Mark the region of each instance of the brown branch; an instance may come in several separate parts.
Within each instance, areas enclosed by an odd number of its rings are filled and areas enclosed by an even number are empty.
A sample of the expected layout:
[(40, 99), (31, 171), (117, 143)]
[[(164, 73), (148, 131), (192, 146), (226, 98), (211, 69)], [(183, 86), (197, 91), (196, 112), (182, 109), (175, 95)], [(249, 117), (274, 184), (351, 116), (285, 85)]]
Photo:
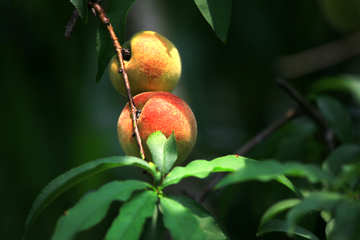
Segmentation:
[[(242, 147), (235, 151), (235, 154), (242, 156), (246, 155), (249, 152), (255, 147), (262, 142), (273, 133), (278, 129), (298, 115), (297, 111), (293, 109), (289, 109), (284, 116), (275, 121), (275, 122), (266, 128), (249, 141), (244, 145)], [(200, 193), (196, 199), (199, 203), (203, 202), (210, 192), (211, 190), (228, 172), (220, 172), (222, 173), (217, 173), (215, 177), (205, 186), (204, 190)]]
[(276, 70), (278, 75), (286, 79), (300, 77), (307, 74), (318, 71), (337, 64), (347, 60), (359, 54), (360, 54), (360, 50), (359, 46), (360, 42), (360, 32), (351, 35), (346, 37), (342, 39), (300, 52), (295, 54), (282, 57), (276, 61)]
[(333, 149), (334, 147), (333, 139), (334, 135), (332, 131), (323, 117), (309, 102), (301, 96), (301, 94), (296, 91), (290, 84), (280, 78), (276, 80), (277, 84), (283, 88), (298, 104), (300, 108), (304, 111), (304, 113), (312, 119), (321, 129), (324, 133), (324, 137), (326, 144), (327, 142), (328, 149), (329, 151)]
[(111, 24), (100, 4), (89, 1), (88, 3), (91, 10), (94, 11), (101, 21), (103, 25), (107, 28), (109, 35), (113, 43), (120, 65), (119, 73), (122, 74), (126, 90), (133, 124), (134, 133), (139, 147), (141, 159), (145, 160), (145, 153), (142, 144), (138, 127), (137, 122), (137, 118), (141, 111), (136, 107), (133, 99), (127, 74), (124, 65), (124, 61), (122, 53), (122, 47), (121, 47)]
[(65, 37), (66, 39), (70, 39), (71, 34), (78, 18), (80, 16), (79, 13), (75, 7), (72, 14), (72, 15), (70, 19), (65, 27), (66, 31), (65, 29)]

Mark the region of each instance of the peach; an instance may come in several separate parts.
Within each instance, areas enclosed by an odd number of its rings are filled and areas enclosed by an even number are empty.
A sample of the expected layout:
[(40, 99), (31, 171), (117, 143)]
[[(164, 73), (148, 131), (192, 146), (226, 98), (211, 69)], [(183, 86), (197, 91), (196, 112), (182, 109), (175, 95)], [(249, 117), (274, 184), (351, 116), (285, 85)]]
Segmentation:
[[(145, 152), (146, 160), (152, 162), (152, 158), (149, 149), (146, 144), (147, 138), (154, 132), (159, 130), (168, 138), (174, 130), (178, 153), (178, 158), (173, 166), (175, 166), (181, 163), (189, 154), (195, 143), (197, 135), (197, 125), (195, 117), (192, 111), (185, 101), (178, 97), (168, 92), (146, 92), (136, 95), (134, 98), (134, 104), (142, 111), (137, 121), (141, 139)], [(130, 113), (129, 104), (127, 103), (119, 117), (117, 127), (119, 142), (126, 155), (140, 157), (139, 148), (136, 139), (133, 135), (134, 132)]]
[[(181, 60), (177, 48), (165, 37), (153, 31), (143, 31), (132, 36), (130, 40), (122, 46), (125, 48), (130, 48), (131, 52), (131, 56), (129, 61), (124, 61), (125, 68), (128, 75), (131, 91), (134, 96), (142, 92), (155, 91), (162, 91), (171, 92), (176, 86), (180, 78), (181, 72)], [(109, 73), (110, 80), (117, 91), (126, 96), (126, 92), (123, 80), (122, 74), (119, 73), (119, 63), (116, 55), (110, 60)]]

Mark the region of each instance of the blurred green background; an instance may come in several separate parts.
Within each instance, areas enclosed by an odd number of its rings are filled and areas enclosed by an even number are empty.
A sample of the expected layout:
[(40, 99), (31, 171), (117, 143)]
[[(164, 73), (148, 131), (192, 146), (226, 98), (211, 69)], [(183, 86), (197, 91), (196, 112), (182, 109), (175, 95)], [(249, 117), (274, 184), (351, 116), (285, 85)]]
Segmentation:
[[(99, 83), (95, 82), (97, 67), (95, 34), (100, 21), (90, 14), (88, 24), (78, 21), (70, 40), (64, 39), (64, 28), (74, 8), (69, 1), (3, 1), (0, 11), (0, 59), (1, 139), (0, 192), (1, 196), (0, 213), (0, 239), (21, 239), (26, 218), (36, 197), (47, 183), (64, 172), (83, 163), (100, 158), (124, 154), (117, 140), (116, 125), (117, 119), (127, 99), (113, 88), (106, 72)], [(222, 43), (202, 16), (193, 1), (138, 0), (129, 12), (125, 40), (138, 31), (147, 30), (157, 31), (168, 38), (177, 46), (182, 58), (183, 70), (181, 80), (174, 93), (184, 99), (192, 108), (197, 120), (199, 130), (197, 143), (187, 162), (194, 159), (210, 159), (232, 153), (257, 133), (281, 116), (296, 104), (275, 83), (275, 78), (281, 75), (282, 71), (277, 71), (276, 64), (280, 57), (293, 54), (350, 36), (357, 30), (360, 22), (358, 13), (346, 14), (355, 29), (344, 28), (330, 19), (331, 14), (324, 12), (320, 1), (254, 0), (233, 0), (231, 23), (226, 45)], [(274, 182), (266, 183), (249, 182), (217, 192), (209, 197), (205, 204), (225, 225), (233, 239), (257, 239), (256, 232), (262, 213), (278, 200), (291, 195), (286, 189)], [(38, 218), (29, 234), (28, 239), (49, 239), (59, 216), (72, 206), (86, 192), (114, 179), (146, 179), (141, 170), (129, 167), (108, 171), (91, 178), (72, 188), (51, 204)], [(305, 96), (311, 83), (325, 76), (336, 76), (344, 74), (360, 75), (360, 56), (355, 54), (335, 64), (287, 80)], [(187, 179), (178, 186), (168, 190), (172, 193), (178, 193), (185, 189), (189, 195), (198, 195), (207, 180)], [(118, 205), (114, 204), (105, 222), (86, 233), (79, 235), (79, 239), (102, 239), (107, 225), (116, 214)], [(283, 160), (289, 159), (302, 160), (303, 148), (297, 151), (290, 148), (302, 144), (294, 141), (283, 147)], [(290, 128), (303, 134), (299, 141), (307, 141), (314, 131), (314, 125), (305, 119), (298, 122), (298, 128)], [(261, 147), (249, 155), (257, 158), (272, 157), (277, 149)], [(316, 227), (313, 231), (321, 238), (324, 225), (314, 217), (309, 224)], [(286, 234), (267, 234), (262, 239), (288, 239)]]

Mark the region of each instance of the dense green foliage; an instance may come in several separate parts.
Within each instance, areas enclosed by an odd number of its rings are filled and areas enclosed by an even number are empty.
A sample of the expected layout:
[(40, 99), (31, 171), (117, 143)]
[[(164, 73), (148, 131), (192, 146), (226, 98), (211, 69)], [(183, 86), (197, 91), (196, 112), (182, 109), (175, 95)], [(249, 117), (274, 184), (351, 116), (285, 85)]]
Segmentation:
[[(231, 1), (209, 1), (209, 6), (203, 5), (208, 1), (111, 1), (115, 5), (123, 2), (127, 7), (120, 9), (109, 7), (110, 21), (112, 10), (121, 43), (135, 32), (143, 30), (155, 30), (165, 35), (177, 45), (182, 58), (183, 70), (182, 80), (174, 93), (186, 100), (193, 110), (199, 126), (198, 142), (184, 165), (173, 169), (161, 159), (155, 162), (158, 168), (139, 159), (127, 157), (103, 157), (123, 155), (116, 136), (116, 120), (126, 102), (112, 87), (107, 75), (100, 72), (106, 69), (110, 49), (102, 49), (101, 42), (106, 46), (106, 32), (101, 33), (99, 22), (86, 8), (85, 1), (72, 1), (79, 9), (83, 22), (79, 20), (69, 42), (63, 38), (64, 28), (74, 8), (70, 2), (34, 1), (5, 1), (2, 7), (0, 25), (3, 30), (0, 39), (1, 64), (0, 77), (4, 86), (0, 89), (3, 139), (0, 152), (2, 161), (0, 190), (2, 194), (0, 232), (2, 239), (20, 239), (24, 231), (24, 224), (30, 228), (26, 239), (65, 239), (78, 232), (76, 239), (99, 239), (114, 236), (124, 239), (138, 237), (142, 239), (160, 235), (166, 227), (176, 240), (195, 235), (200, 239), (258, 239), (257, 235), (263, 235), (268, 239), (290, 239), (284, 232), (293, 233), (300, 239), (355, 239), (359, 236), (360, 208), (359, 203), (360, 143), (360, 57), (356, 55), (287, 79), (321, 114), (334, 135), (332, 147), (325, 141), (323, 129), (305, 113), (286, 124), (246, 154), (246, 158), (230, 155), (264, 128), (283, 115), (291, 107), (296, 107), (293, 100), (275, 84), (275, 78), (287, 75), (278, 61), (280, 57), (293, 54), (348, 37), (353, 33), (340, 31), (329, 23), (316, 1)], [(234, 172), (223, 179), (210, 194), (203, 206), (190, 198), (180, 196), (183, 190), (190, 196), (197, 196), (211, 179), (215, 172)], [(166, 156), (172, 162), (176, 146), (155, 142), (155, 155)], [(209, 18), (216, 8), (224, 17)], [(103, 191), (114, 194), (109, 198), (103, 198)], [(130, 219), (129, 213), (137, 212), (139, 217)], [(180, 231), (179, 225), (191, 232)], [(314, 56), (313, 63), (322, 61)], [(102, 5), (106, 7), (110, 1), (103, 1)], [(151, 174), (154, 180), (147, 183)], [(231, 4), (231, 19), (228, 13)]]

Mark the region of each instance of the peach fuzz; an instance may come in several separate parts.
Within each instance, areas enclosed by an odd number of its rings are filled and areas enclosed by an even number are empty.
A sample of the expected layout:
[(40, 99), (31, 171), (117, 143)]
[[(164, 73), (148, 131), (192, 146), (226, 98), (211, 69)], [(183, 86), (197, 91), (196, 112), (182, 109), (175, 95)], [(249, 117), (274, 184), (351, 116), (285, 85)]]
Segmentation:
[[(197, 125), (195, 117), (189, 106), (180, 98), (168, 92), (146, 92), (135, 96), (134, 101), (135, 105), (142, 111), (137, 121), (141, 139), (145, 152), (146, 160), (152, 162), (152, 158), (149, 149), (146, 144), (147, 138), (154, 132), (159, 130), (168, 138), (174, 130), (178, 152), (178, 158), (173, 166), (175, 166), (181, 163), (190, 153), (195, 143), (197, 135)], [(128, 102), (119, 117), (117, 128), (119, 142), (126, 155), (140, 157), (139, 148), (136, 139), (133, 135), (134, 132)]]
[[(123, 48), (130, 48), (131, 52), (131, 56), (129, 61), (124, 61), (125, 68), (127, 73), (132, 94), (135, 95), (142, 92), (155, 91), (162, 91), (171, 92), (176, 86), (180, 78), (181, 72), (181, 60), (177, 49), (172, 42), (163, 36), (153, 31), (141, 31), (143, 32), (136, 33), (128, 42), (124, 44)], [(126, 96), (126, 91), (123, 80), (122, 74), (119, 73), (119, 63), (116, 55), (114, 55), (110, 62), (109, 71), (110, 80), (117, 91)]]

